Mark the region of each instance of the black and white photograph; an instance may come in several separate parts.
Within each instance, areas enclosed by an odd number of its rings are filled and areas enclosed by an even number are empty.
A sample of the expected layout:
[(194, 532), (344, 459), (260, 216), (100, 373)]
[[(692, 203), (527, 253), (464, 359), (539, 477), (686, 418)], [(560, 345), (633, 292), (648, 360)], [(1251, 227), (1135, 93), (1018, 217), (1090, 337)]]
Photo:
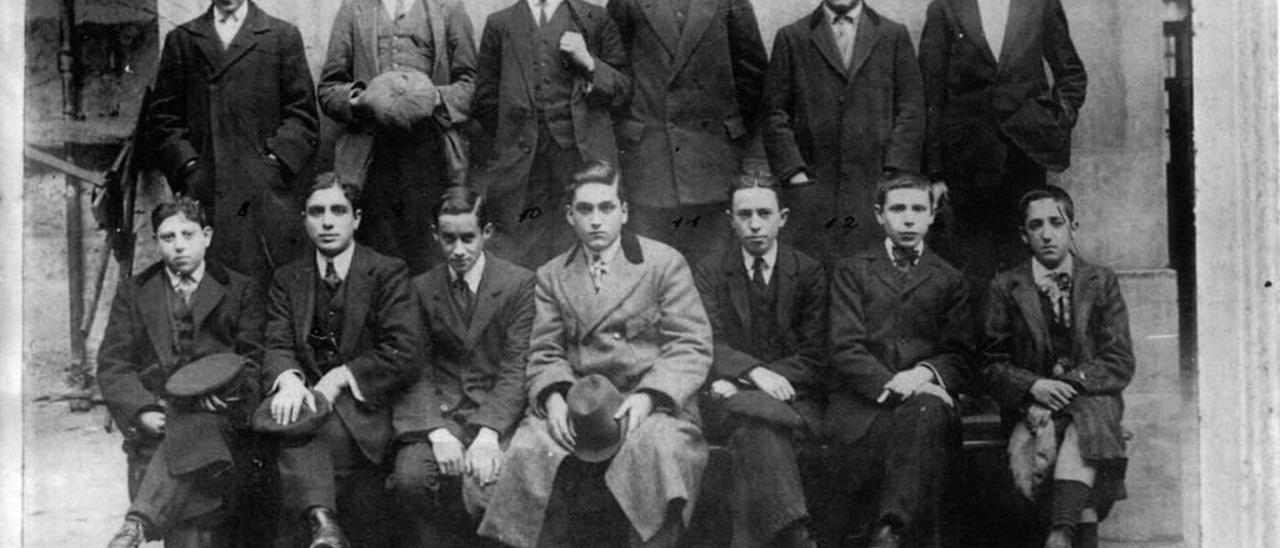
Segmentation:
[(0, 7), (0, 60), (9, 76), (0, 88), (0, 216), (5, 229), (0, 279), (0, 545), (28, 548), (1258, 548), (1280, 546), (1280, 10), (1272, 0), (15, 0)]

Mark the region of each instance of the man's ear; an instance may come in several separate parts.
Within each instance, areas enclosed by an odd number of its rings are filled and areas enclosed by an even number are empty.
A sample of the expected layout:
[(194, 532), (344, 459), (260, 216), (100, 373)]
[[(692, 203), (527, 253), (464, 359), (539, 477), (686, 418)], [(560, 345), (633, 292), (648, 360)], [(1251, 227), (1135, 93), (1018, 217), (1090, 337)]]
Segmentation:
[(355, 209), (352, 214), (353, 216), (353, 229), (358, 229), (362, 218), (362, 210), (358, 209)]
[[(495, 226), (491, 223), (486, 223), (482, 229), (481, 233), (486, 239), (491, 237), (495, 230)], [(434, 225), (433, 228), (434, 231)]]
[(779, 213), (780, 227), (785, 226), (788, 219), (790, 210), (784, 207), (780, 209)]

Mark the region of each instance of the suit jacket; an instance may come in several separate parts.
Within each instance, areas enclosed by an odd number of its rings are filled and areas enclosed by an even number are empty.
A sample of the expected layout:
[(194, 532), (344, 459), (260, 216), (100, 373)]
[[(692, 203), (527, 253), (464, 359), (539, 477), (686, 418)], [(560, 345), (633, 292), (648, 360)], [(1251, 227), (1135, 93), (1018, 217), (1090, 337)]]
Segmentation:
[[(304, 236), (295, 219), (299, 210), (292, 177), (307, 167), (318, 145), (318, 119), (313, 85), (299, 29), (269, 15), (251, 1), (244, 23), (229, 47), (224, 48), (208, 12), (174, 29), (165, 40), (147, 119), (147, 135), (157, 163), (172, 184), (182, 180), (183, 166), (192, 159), (212, 177), (214, 188), (192, 188), (187, 191), (212, 210), (212, 224), (219, 233), (210, 246), (210, 256), (266, 284), (272, 268), (296, 257), (303, 249)], [(267, 158), (267, 152), (276, 155), (288, 173)]]
[(471, 439), (480, 427), (489, 427), (506, 439), (525, 409), (524, 368), (534, 314), (534, 294), (535, 278), (532, 272), (488, 254), (476, 295), (472, 317), (469, 323), (463, 321), (452, 301), (448, 266), (443, 264), (413, 279), (412, 283), (423, 324), (421, 377), (397, 403), (393, 411), (396, 433), (401, 438), (425, 439), (425, 433), (438, 428), (447, 428), (459, 439)]
[[(882, 172), (889, 169), (919, 171), (925, 124), (923, 88), (908, 29), (865, 6), (858, 24), (851, 66), (845, 67), (824, 9), (820, 6), (815, 12), (781, 29), (775, 40), (765, 90), (764, 142), (773, 172), (784, 182), (801, 169), (818, 183), (789, 189), (794, 209), (806, 213), (792, 218), (794, 237), (791, 242), (821, 260), (840, 250), (857, 251), (884, 238), (873, 218), (875, 186)], [(850, 216), (860, 222), (846, 228), (844, 218)], [(824, 224), (838, 218), (837, 233)], [(817, 238), (814, 234), (840, 237)]]
[(1029, 402), (1029, 389), (1035, 381), (1043, 378), (1057, 378), (1076, 386), (1079, 394), (1066, 409), (1079, 431), (1082, 456), (1087, 459), (1121, 458), (1125, 456), (1125, 442), (1121, 426), (1124, 404), (1121, 394), (1132, 378), (1135, 366), (1125, 301), (1119, 290), (1118, 278), (1111, 269), (1094, 265), (1076, 257), (1074, 261), (1071, 296), (1073, 322), (1071, 368), (1063, 374), (1055, 377), (1051, 369), (1055, 359), (1048, 329), (1029, 261), (997, 275), (990, 285), (983, 324), (983, 376), (993, 397), (1003, 406), (1007, 420), (1020, 419)]
[(892, 409), (895, 402), (875, 403), (886, 383), (897, 373), (925, 363), (934, 371), (941, 384), (950, 392), (959, 392), (968, 383), (974, 342), (968, 283), (962, 274), (927, 248), (909, 277), (904, 279), (881, 245), (838, 263), (831, 283), (829, 339), (832, 375), (826, 424), (829, 434), (842, 443), (851, 443), (864, 436), (877, 416)]
[(741, 350), (750, 347), (753, 319), (750, 314), (750, 276), (743, 262), (741, 250), (738, 246), (704, 258), (694, 268), (694, 278), (713, 329), (714, 353), (710, 377), (714, 379), (738, 379), (757, 366), (764, 367), (787, 378), (801, 396), (814, 396), (820, 388), (825, 360), (825, 336), (828, 290), (825, 270), (817, 261), (786, 245), (780, 245), (770, 285), (776, 286), (775, 321), (782, 347), (778, 353), (784, 357), (768, 362)]
[[(533, 72), (537, 26), (526, 2), (520, 0), (488, 17), (482, 38), (479, 61), (480, 72), (477, 83), (476, 116), (492, 145), (491, 164), (483, 176), (487, 186), (503, 191), (526, 185), (538, 139), (537, 107), (534, 92), (535, 80)], [(604, 160), (616, 165), (617, 155), (611, 112), (626, 104), (631, 91), (631, 79), (627, 74), (628, 60), (616, 27), (603, 8), (582, 0), (565, 0), (573, 25), (583, 37), (591, 54), (596, 60), (596, 67), (590, 77), (580, 76), (574, 79), (570, 108), (578, 150), (584, 160)]]
[[(114, 420), (127, 438), (139, 436), (135, 419), (139, 413), (150, 410), (163, 411), (164, 383), (177, 368), (183, 365), (174, 354), (173, 337), (168, 300), (169, 283), (163, 262), (158, 262), (119, 285), (98, 355), (98, 380), (101, 391)], [(251, 360), (242, 373), (245, 383), (244, 398), (238, 405), (242, 417), (249, 417), (257, 405), (259, 365), (262, 359), (262, 334), (265, 310), (262, 292), (254, 280), (214, 262), (206, 262), (206, 273), (190, 300), (194, 329), (190, 360), (218, 353), (235, 353)]]
[(617, 25), (632, 63), (630, 72), (635, 86), (629, 113), (619, 126), (622, 174), (627, 180), (629, 200), (642, 206), (669, 208), (684, 205), (723, 202), (732, 179), (739, 173), (747, 136), (759, 115), (767, 57), (750, 0), (691, 0), (682, 31), (668, 2), (641, 0), (609, 0), (607, 8)]
[[(357, 244), (348, 274), (343, 282), (344, 314), (338, 348), (339, 362), (349, 369), (365, 401), (360, 403), (345, 393), (332, 405), (364, 453), (375, 463), (380, 462), (392, 437), (391, 405), (409, 383), (417, 379), (416, 354), (419, 348), (419, 317), (408, 282), (407, 266), (403, 261), (381, 255)], [(310, 386), (318, 381), (328, 370), (321, 370), (307, 337), (310, 332), (314, 314), (317, 274), (314, 252), (276, 271), (269, 295), (265, 335), (264, 386), (273, 386), (279, 375), (291, 370), (300, 370)]]
[[(1064, 171), (1070, 162), (1070, 135), (1085, 99), (1088, 76), (1071, 39), (1066, 17), (1059, 0), (1023, 0), (1011, 2), (1002, 50), (993, 55), (982, 27), (976, 0), (934, 0), (928, 8), (920, 45), (920, 63), (929, 118), (925, 148), (925, 171), (938, 176), (979, 171), (1002, 171), (1006, 138), (1037, 162), (1054, 171)], [(1043, 67), (1047, 63), (1054, 79), (1051, 87)]]
[[(384, 9), (380, 0), (344, 0), (334, 20), (325, 61), (321, 73), (318, 91), (321, 109), (343, 127), (335, 145), (334, 171), (345, 180), (364, 182), (376, 133), (372, 124), (358, 120), (352, 114), (349, 100), (353, 86), (358, 82), (366, 83), (389, 68), (378, 66), (377, 23)], [(426, 11), (435, 53), (434, 65), (428, 75), (440, 93), (443, 105), (434, 118), (437, 127), (444, 129), (446, 146), (454, 149), (452, 153), (445, 151), (444, 155), (451, 160), (450, 176), (459, 178), (466, 173), (466, 145), (456, 127), (460, 127), (469, 119), (476, 71), (476, 55), (471, 21), (461, 0), (417, 0)]]

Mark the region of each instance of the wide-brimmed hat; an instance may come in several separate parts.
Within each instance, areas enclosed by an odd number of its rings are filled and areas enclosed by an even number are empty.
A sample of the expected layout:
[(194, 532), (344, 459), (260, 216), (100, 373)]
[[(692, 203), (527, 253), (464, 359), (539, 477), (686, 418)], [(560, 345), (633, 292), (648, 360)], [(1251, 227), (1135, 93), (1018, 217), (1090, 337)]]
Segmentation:
[(620, 447), (625, 437), (625, 421), (619, 421), (613, 417), (625, 398), (605, 376), (593, 374), (582, 378), (575, 382), (569, 390), (566, 399), (568, 411), (568, 419), (575, 434), (574, 453), (578, 459), (588, 462), (601, 462), (612, 458)]
[(253, 429), (257, 431), (282, 435), (288, 437), (312, 435), (316, 431), (332, 411), (332, 405), (325, 396), (315, 390), (311, 390), (315, 402), (316, 410), (312, 409), (306, 405), (302, 405), (298, 417), (294, 422), (284, 425), (277, 422), (272, 415), (271, 406), (272, 397), (265, 397), (254, 413), (251, 422)]
[(232, 383), (243, 369), (248, 359), (233, 353), (218, 353), (202, 357), (183, 366), (169, 376), (165, 383), (164, 390), (171, 396), (177, 398), (199, 397), (216, 392)]
[(369, 81), (359, 100), (361, 107), (365, 109), (379, 127), (407, 133), (412, 131), (423, 121), (432, 116), (440, 101), (440, 94), (428, 75), (417, 71), (389, 71), (378, 75)]

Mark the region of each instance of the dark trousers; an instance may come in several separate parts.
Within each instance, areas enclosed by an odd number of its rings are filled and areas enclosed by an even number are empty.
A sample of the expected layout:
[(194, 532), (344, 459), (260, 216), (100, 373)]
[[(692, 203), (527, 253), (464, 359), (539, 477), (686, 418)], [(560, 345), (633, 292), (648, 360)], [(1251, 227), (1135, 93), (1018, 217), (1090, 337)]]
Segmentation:
[(649, 542), (642, 542), (606, 485), (604, 477), (612, 461), (589, 463), (570, 456), (565, 458), (557, 471), (540, 535), (536, 544), (538, 548), (584, 547), (601, 548), (645, 548), (674, 547), (684, 529), (678, 508), (673, 505), (663, 526)]
[(363, 190), (363, 217), (356, 235), (357, 241), (381, 253), (403, 259), (407, 262), (412, 275), (423, 273), (442, 260), (438, 247), (432, 238), (430, 228), (435, 221), (434, 212), (449, 185), (440, 136), (436, 131), (425, 131), (412, 135), (378, 136), (373, 149), (373, 156)]
[(1007, 142), (1003, 148), (1005, 160), (998, 170), (978, 170), (948, 175), (950, 209), (941, 211), (930, 236), (931, 245), (951, 264), (965, 273), (981, 294), (985, 293), (987, 283), (1000, 271), (1027, 259), (1027, 249), (1020, 236), (1018, 202), (1024, 193), (1046, 185), (1046, 170), (1013, 145)]
[(908, 546), (935, 546), (939, 544), (938, 511), (949, 447), (953, 444), (957, 418), (955, 411), (936, 397), (926, 395), (913, 397), (877, 418), (866, 435), (851, 445), (831, 447), (823, 462), (827, 491), (821, 501), (810, 504), (824, 546), (843, 547), (848, 536), (886, 522), (900, 526)]
[(733, 245), (729, 219), (725, 213), (729, 205), (722, 203), (680, 206), (673, 208), (655, 208), (629, 204), (629, 218), (627, 227), (635, 233), (667, 244), (677, 249), (692, 263), (699, 258)]
[(488, 196), (494, 205), (499, 232), (498, 241), (493, 243), (495, 254), (533, 271), (571, 246), (577, 240), (565, 217), (563, 189), (583, 162), (577, 147), (561, 148), (544, 124), (539, 124), (538, 143), (526, 183), (515, 187), (517, 191)]
[(730, 437), (733, 484), (729, 498), (733, 526), (731, 547), (746, 548), (781, 546), (778, 534), (808, 516), (804, 487), (798, 460), (797, 441), (791, 429), (756, 420), (742, 419)]
[(467, 512), (462, 499), (461, 477), (443, 476), (430, 443), (422, 442), (402, 446), (397, 453), (394, 474), (391, 482), (401, 522), (409, 525), (401, 536), (399, 544), (407, 548), (429, 547), (458, 548), (484, 545), (486, 541), (475, 534), (479, 521)]
[(235, 451), (235, 462), (232, 467), (214, 476), (174, 477), (166, 464), (168, 448), (161, 439), (127, 440), (125, 446), (128, 465), (128, 484), (131, 503), (127, 514), (141, 519), (146, 523), (148, 536), (163, 539), (165, 546), (171, 548), (221, 548), (229, 546), (238, 546), (235, 521), (236, 497), (242, 490), (249, 460), (239, 451)]
[(337, 413), (331, 413), (314, 435), (300, 444), (282, 443), (278, 457), (282, 499), (280, 548), (295, 548), (309, 543), (309, 531), (305, 517), (307, 511), (317, 506), (336, 511), (338, 521), (352, 546), (378, 548), (390, 546), (390, 537), (396, 533), (393, 511), (385, 485), (388, 472), (385, 466), (374, 463), (365, 456)]

